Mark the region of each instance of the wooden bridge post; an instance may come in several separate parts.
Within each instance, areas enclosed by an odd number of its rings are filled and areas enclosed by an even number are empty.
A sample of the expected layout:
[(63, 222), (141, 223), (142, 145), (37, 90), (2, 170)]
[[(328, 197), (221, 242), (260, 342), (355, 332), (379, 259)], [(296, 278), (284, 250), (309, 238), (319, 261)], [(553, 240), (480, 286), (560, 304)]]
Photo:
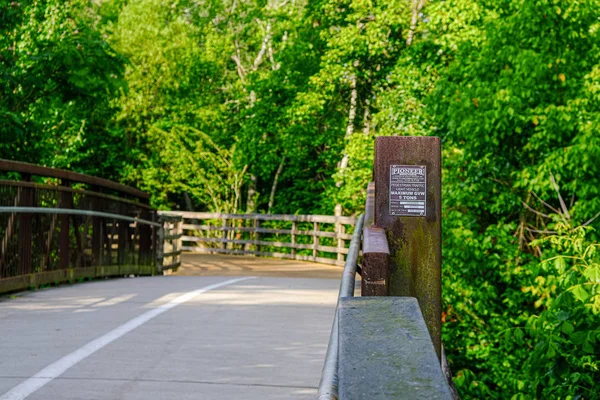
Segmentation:
[[(59, 265), (60, 269), (68, 269), (70, 262), (70, 215), (60, 215), (59, 219), (60, 221), (59, 252)], [(73, 207), (73, 193), (66, 191), (60, 192), (59, 208), (69, 209)], [(63, 179), (61, 183), (62, 186), (69, 188), (71, 187), (71, 183), (69, 180)], [(76, 236), (79, 232), (75, 232)]]
[[(32, 272), (32, 227), (33, 218), (32, 214), (22, 213), (18, 215), (19, 243), (19, 268), (22, 275)], [(19, 206), (26, 207), (34, 206), (34, 192), (32, 188), (28, 187), (22, 187), (17, 190), (21, 191), (19, 198)], [(22, 179), (25, 181), (30, 181), (32, 177), (28, 174), (23, 174)]]
[[(118, 221), (118, 249), (117, 256), (118, 260), (117, 264), (122, 266), (128, 263), (128, 255), (129, 233), (129, 222), (120, 220), (122, 221)], [(122, 215), (126, 215), (126, 208), (124, 205), (120, 205), (120, 210)]]
[(227, 225), (227, 220), (224, 216), (222, 219), (222, 236), (221, 234), (222, 240), (221, 247), (222, 249), (226, 249), (227, 247), (227, 240), (228, 236)]
[(319, 246), (319, 239), (318, 235), (319, 229), (319, 223), (314, 221), (313, 226), (313, 240), (312, 253), (313, 261), (316, 262), (318, 253), (317, 251)]
[[(162, 226), (160, 227), (153, 226), (151, 230), (151, 244), (153, 252), (152, 255), (153, 255), (152, 259), (149, 264), (157, 268), (160, 267), (162, 272), (162, 264), (158, 264), (159, 257), (163, 257), (160, 253), (162, 250), (162, 242), (159, 243), (160, 237), (162, 230)], [(154, 209), (151, 213), (152, 216), (151, 221), (161, 223), (161, 219), (157, 212)]]
[(154, 244), (156, 248), (156, 258), (155, 262), (156, 268), (157, 273), (161, 274), (163, 273), (164, 257), (164, 239), (168, 232), (166, 234), (165, 231), (166, 231), (168, 222), (158, 214), (157, 220), (161, 226), (154, 229)]
[[(174, 226), (175, 234), (177, 237), (173, 242), (173, 252), (181, 251), (183, 246), (183, 242), (182, 237), (184, 232), (183, 230), (184, 218), (183, 216), (178, 220), (176, 221)], [(177, 255), (172, 258), (173, 263), (176, 262), (176, 258), (180, 260), (180, 256)]]
[[(102, 265), (103, 251), (103, 227), (104, 225), (102, 219), (98, 217), (92, 217), (92, 238), (91, 242), (92, 252), (92, 266), (96, 267)], [(91, 201), (92, 209), (96, 210), (100, 208), (101, 203), (100, 199), (96, 197), (92, 197)], [(93, 185), (92, 191), (100, 193), (102, 189)]]
[[(152, 265), (152, 256), (151, 247), (152, 241), (152, 227), (148, 225), (144, 224), (139, 224), (139, 248), (138, 263), (141, 265)], [(149, 209), (142, 209), (140, 215), (141, 219), (150, 220), (152, 219), (152, 215)]]
[[(342, 265), (344, 264), (344, 255), (342, 252), (345, 247), (345, 242), (341, 236), (345, 233), (343, 224), (338, 221), (340, 220), (336, 218), (335, 229), (337, 241), (337, 250), (338, 248), (337, 257), (337, 262)], [(342, 216), (342, 208), (341, 204), (336, 204), (334, 212), (334, 216), (338, 217)]]
[(296, 235), (297, 227), (297, 223), (295, 220), (292, 222), (291, 237), (291, 250), (292, 258), (295, 259), (296, 259)]
[(261, 236), (259, 231), (258, 231), (261, 227), (261, 223), (259, 219), (257, 218), (255, 219), (254, 220), (254, 241), (255, 243), (254, 248), (254, 252), (258, 257), (258, 254), (256, 254), (261, 252), (261, 247), (259, 243), (260, 239), (261, 241)]
[(374, 171), (375, 191), (375, 226), (386, 230), (390, 254), (390, 288), (389, 292), (391, 296), (409, 296), (417, 298), (439, 359), (441, 352), (441, 146), (440, 139), (436, 137), (408, 137), (380, 137), (376, 139)]

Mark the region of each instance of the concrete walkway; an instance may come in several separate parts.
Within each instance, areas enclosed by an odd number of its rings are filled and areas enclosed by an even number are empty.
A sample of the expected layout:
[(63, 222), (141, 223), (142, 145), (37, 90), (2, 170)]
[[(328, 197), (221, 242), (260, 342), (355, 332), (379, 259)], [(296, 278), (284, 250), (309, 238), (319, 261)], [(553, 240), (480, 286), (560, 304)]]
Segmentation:
[(80, 284), (27, 293), (0, 301), (0, 400), (27, 399), (44, 400), (97, 400), (274, 399), (311, 399), (315, 396), (330, 332), (339, 283), (337, 279), (315, 279), (275, 277), (166, 276), (162, 277), (129, 278)]

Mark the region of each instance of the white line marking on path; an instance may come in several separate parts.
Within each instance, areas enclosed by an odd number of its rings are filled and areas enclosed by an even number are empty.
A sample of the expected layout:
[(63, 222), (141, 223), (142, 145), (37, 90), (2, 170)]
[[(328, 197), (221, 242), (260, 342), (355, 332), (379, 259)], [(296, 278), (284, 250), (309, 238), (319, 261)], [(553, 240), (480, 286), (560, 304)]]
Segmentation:
[(208, 286), (182, 295), (165, 304), (151, 310), (132, 319), (120, 326), (90, 342), (64, 357), (46, 367), (30, 378), (16, 386), (0, 397), (0, 400), (22, 400), (38, 390), (59, 376), (78, 363), (109, 344), (154, 318), (175, 307), (192, 299), (198, 295), (209, 291), (215, 289), (233, 284), (242, 281), (256, 278), (254, 277), (244, 277), (229, 280)]

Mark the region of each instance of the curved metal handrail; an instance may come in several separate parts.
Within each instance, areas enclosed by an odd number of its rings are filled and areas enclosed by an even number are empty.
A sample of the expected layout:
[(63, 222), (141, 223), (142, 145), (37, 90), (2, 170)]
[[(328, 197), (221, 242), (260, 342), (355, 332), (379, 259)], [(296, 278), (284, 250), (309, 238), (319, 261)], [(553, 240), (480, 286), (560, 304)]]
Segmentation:
[(60, 169), (50, 168), (22, 162), (0, 159), (0, 171), (16, 172), (27, 175), (32, 175), (55, 178), (88, 184), (94, 186), (101, 187), (121, 193), (129, 195), (145, 201), (149, 200), (149, 194), (134, 188), (111, 181), (106, 179)]
[(0, 207), (0, 213), (15, 213), (38, 214), (50, 214), (73, 215), (79, 215), (106, 218), (134, 222), (152, 226), (161, 227), (162, 224), (151, 221), (134, 217), (130, 217), (118, 214), (108, 213), (95, 211), (70, 209), (37, 207)]
[(0, 179), (0, 188), (5, 187), (26, 188), (30, 188), (34, 190), (40, 190), (55, 191), (61, 193), (66, 193), (76, 195), (90, 196), (94, 198), (112, 201), (149, 210), (155, 210), (153, 207), (137, 199), (131, 199), (114, 195), (82, 189), (76, 189), (69, 186), (54, 185), (23, 181), (13, 181)]
[(353, 297), (355, 285), (355, 276), (357, 269), (357, 264), (361, 243), (361, 238), (363, 229), (364, 215), (360, 215), (356, 223), (354, 232), (345, 264), (342, 276), (331, 334), (319, 385), (317, 400), (338, 400), (338, 314), (337, 310), (339, 303), (339, 299), (345, 297)]

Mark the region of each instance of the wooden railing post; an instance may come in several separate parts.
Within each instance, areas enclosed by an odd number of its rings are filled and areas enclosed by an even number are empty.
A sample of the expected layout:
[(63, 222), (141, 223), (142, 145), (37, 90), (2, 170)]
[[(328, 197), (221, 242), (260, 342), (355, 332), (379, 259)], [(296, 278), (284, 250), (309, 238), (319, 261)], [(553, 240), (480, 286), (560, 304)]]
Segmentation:
[[(59, 252), (59, 267), (62, 269), (68, 269), (70, 262), (70, 215), (60, 215), (59, 219), (60, 221)], [(73, 207), (73, 197), (71, 192), (62, 191), (60, 195), (59, 207), (68, 209)], [(71, 186), (71, 182), (67, 180), (62, 180), (62, 186), (69, 187)]]
[(254, 222), (253, 220), (249, 220), (245, 219), (242, 224), (242, 227), (250, 229), (252, 229), (248, 231), (248, 242), (243, 246), (244, 251), (249, 252), (247, 253), (252, 253), (252, 249), (253, 245), (251, 242), (255, 240), (254, 237), (255, 233), (254, 229)]
[[(156, 267), (163, 267), (160, 265), (158, 263), (159, 250), (162, 249), (162, 244), (159, 245), (159, 235), (162, 230), (162, 227), (152, 226), (151, 242), (153, 251), (151, 254), (152, 257), (151, 264)], [(160, 223), (160, 217), (154, 209), (151, 213), (152, 217), (152, 221)]]
[(106, 241), (107, 245), (107, 253), (108, 265), (112, 265), (113, 263), (113, 248), (116, 226), (116, 220), (112, 219), (111, 221), (110, 219), (110, 230), (109, 227), (108, 229), (109, 221), (106, 221), (105, 225), (106, 229), (105, 229), (107, 237)]
[[(184, 218), (182, 215), (181, 219), (177, 220), (175, 224), (175, 235), (177, 235), (177, 237), (173, 243), (173, 252), (181, 251), (183, 243), (182, 237), (183, 235), (183, 228)], [(173, 263), (175, 263), (179, 261), (181, 256), (177, 255), (173, 257)]]
[[(18, 227), (19, 231), (19, 268), (22, 275), (32, 272), (32, 222), (33, 218), (32, 214), (22, 213), (19, 216), (19, 223)], [(22, 187), (18, 189), (21, 191), (19, 205), (25, 207), (29, 207), (34, 205), (33, 193), (33, 189), (28, 187)], [(30, 181), (30, 176), (28, 175), (24, 175), (22, 180)]]
[(92, 217), (92, 266), (97, 266), (102, 265), (103, 257), (103, 228), (102, 219), (98, 217)]
[[(92, 261), (92, 266), (98, 266), (102, 264), (103, 249), (102, 224), (102, 219), (98, 217), (92, 217), (92, 232), (91, 239)], [(96, 210), (99, 208), (99, 204), (100, 202), (98, 198), (94, 197), (91, 200), (91, 209)], [(102, 190), (97, 187), (92, 187), (92, 191), (99, 192)]]
[(261, 240), (261, 236), (259, 231), (257, 230), (261, 227), (261, 223), (259, 219), (257, 217), (254, 221), (255, 237), (255, 253), (257, 253), (261, 252), (261, 246), (257, 243)]
[[(151, 259), (152, 227), (144, 224), (140, 224), (138, 230), (139, 228), (139, 239), (138, 262), (141, 265), (147, 265), (151, 264)], [(140, 213), (140, 218), (147, 220), (151, 220), (152, 217), (149, 209), (143, 209)]]
[[(129, 222), (123, 221), (119, 221), (118, 224), (118, 265), (125, 265), (127, 262), (127, 258), (129, 238)], [(125, 214), (124, 208), (121, 204), (121, 213)]]
[(297, 223), (294, 219), (294, 221), (292, 221), (291, 238), (291, 253), (293, 258), (295, 259), (296, 257), (296, 235), (297, 227)]
[(438, 356), (441, 357), (441, 162), (441, 148), (440, 139), (436, 137), (398, 137), (376, 137), (374, 170), (375, 190), (375, 226), (386, 230), (390, 253), (390, 296), (416, 296), (420, 306)]
[[(340, 252), (344, 247), (344, 241), (341, 236), (344, 234), (344, 225), (336, 218), (335, 226), (335, 230), (337, 242), (337, 250), (338, 248), (337, 257), (337, 262), (343, 265), (344, 261), (344, 254)], [(342, 216), (342, 208), (341, 204), (336, 204), (334, 211), (334, 216), (338, 217)]]
[(314, 222), (313, 229), (313, 261), (315, 261), (316, 263), (317, 257), (317, 252), (319, 245), (319, 236), (318, 238), (317, 233), (319, 230), (319, 226), (318, 222)]
[(223, 230), (222, 231), (222, 235), (221, 235), (223, 240), (221, 244), (221, 248), (224, 249), (228, 248), (227, 247), (227, 237), (228, 231), (226, 230), (227, 226), (227, 218), (223, 217), (222, 220), (222, 226)]
[(156, 248), (156, 271), (161, 275), (163, 271), (164, 255), (164, 245), (165, 237), (169, 232), (165, 233), (166, 225), (169, 223), (159, 216), (157, 219), (160, 225), (156, 230), (155, 244)]

